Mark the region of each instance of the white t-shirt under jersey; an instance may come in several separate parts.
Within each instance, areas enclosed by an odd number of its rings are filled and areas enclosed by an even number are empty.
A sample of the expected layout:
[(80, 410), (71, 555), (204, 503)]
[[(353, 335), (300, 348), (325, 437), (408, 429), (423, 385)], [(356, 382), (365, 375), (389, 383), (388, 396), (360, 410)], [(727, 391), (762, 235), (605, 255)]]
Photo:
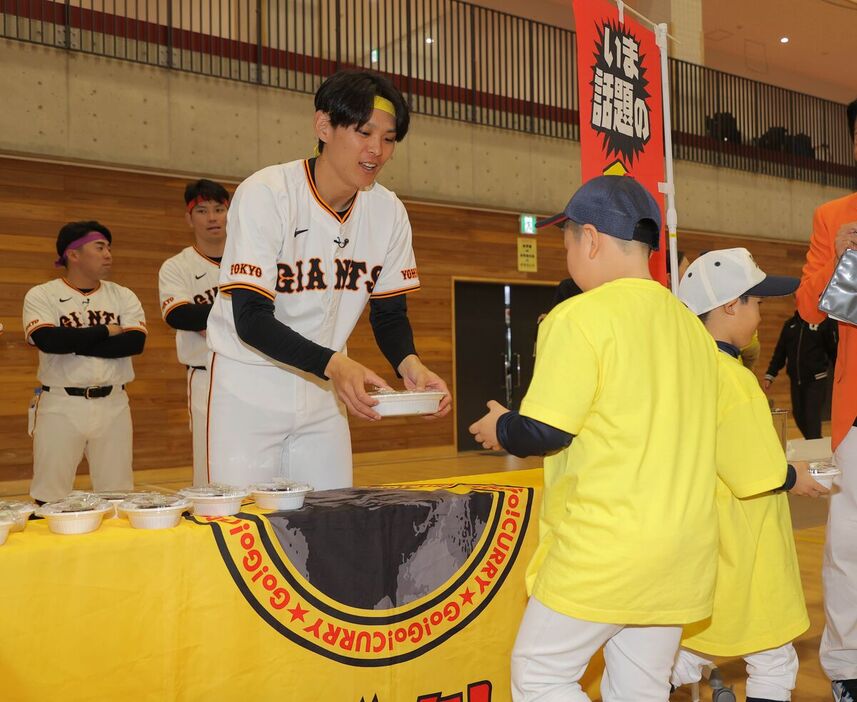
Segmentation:
[[(164, 318), (174, 309), (185, 304), (213, 304), (218, 291), (219, 263), (204, 255), (191, 245), (164, 262), (159, 273), (159, 292), (162, 318)], [(209, 351), (205, 336), (197, 331), (176, 330), (176, 342), (178, 361), (188, 366), (206, 366)]]
[(228, 212), (226, 244), (219, 277), (220, 291), (208, 320), (207, 339), (212, 351), (244, 363), (271, 364), (269, 359), (238, 339), (233, 320), (230, 291), (242, 288), (258, 292), (274, 302), (276, 318), (310, 340), (339, 352), (343, 349), (368, 300), (397, 295), (420, 288), (412, 246), (412, 233), (406, 210), (395, 194), (378, 184), (358, 193), (348, 211), (340, 216), (318, 196), (307, 161), (296, 161), (259, 170), (237, 188)]
[[(139, 299), (131, 290), (110, 281), (103, 281), (92, 291), (85, 293), (72, 286), (64, 279), (60, 278), (31, 288), (24, 299), (23, 322), (27, 341), (32, 344), (31, 334), (37, 329), (44, 327), (70, 327), (79, 328), (110, 324), (122, 325), (125, 329), (137, 329), (146, 333), (145, 317)], [(73, 354), (49, 354), (39, 350), (38, 380), (45, 386), (80, 387), (127, 384), (134, 379), (131, 357), (110, 359)]]

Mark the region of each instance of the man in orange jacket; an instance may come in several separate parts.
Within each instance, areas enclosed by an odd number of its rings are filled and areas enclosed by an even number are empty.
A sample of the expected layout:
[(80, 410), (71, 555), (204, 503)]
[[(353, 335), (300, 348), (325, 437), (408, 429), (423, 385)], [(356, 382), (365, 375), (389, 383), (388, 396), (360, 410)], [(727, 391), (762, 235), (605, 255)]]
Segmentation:
[[(826, 623), (820, 650), (822, 667), (832, 682), (834, 699), (840, 702), (857, 702), (857, 410), (857, 326), (840, 322), (832, 411), (832, 441), (837, 464), (842, 472), (831, 495), (823, 571)], [(797, 295), (797, 306), (801, 317), (810, 323), (821, 323), (827, 316), (818, 310), (818, 301), (833, 273), (839, 258), (847, 248), (857, 249), (857, 192), (822, 205), (815, 211), (810, 246)], [(848, 123), (854, 146), (854, 157), (857, 162), (857, 99), (847, 107)]]

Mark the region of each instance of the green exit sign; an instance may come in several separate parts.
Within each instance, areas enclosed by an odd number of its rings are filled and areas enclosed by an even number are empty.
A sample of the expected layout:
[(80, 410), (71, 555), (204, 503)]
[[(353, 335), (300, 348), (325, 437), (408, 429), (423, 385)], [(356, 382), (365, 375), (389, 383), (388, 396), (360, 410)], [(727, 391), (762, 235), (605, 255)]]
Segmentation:
[(536, 223), (537, 219), (536, 215), (528, 214), (521, 214), (519, 218), (520, 226), (520, 234), (536, 234)]

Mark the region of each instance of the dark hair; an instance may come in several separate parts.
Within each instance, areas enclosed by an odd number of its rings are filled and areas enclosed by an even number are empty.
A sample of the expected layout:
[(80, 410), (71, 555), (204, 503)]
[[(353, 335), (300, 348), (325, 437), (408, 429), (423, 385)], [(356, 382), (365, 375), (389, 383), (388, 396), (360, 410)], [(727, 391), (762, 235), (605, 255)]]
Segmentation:
[[(361, 127), (370, 119), (374, 106), (374, 98), (378, 96), (389, 100), (395, 108), (396, 134), (395, 138), (398, 143), (405, 138), (409, 126), (410, 110), (401, 93), (388, 78), (376, 72), (352, 70), (342, 70), (330, 76), (322, 83), (315, 96), (315, 109), (327, 114), (333, 127), (349, 126)], [(324, 143), (319, 140), (318, 147), (319, 152), (323, 151)]]
[(200, 179), (187, 185), (184, 192), (184, 198), (186, 205), (200, 197), (207, 201), (213, 201), (227, 204), (230, 198), (227, 190), (220, 183), (205, 179)]
[(848, 127), (853, 140), (855, 133), (855, 124), (857, 124), (857, 100), (853, 100), (847, 107)]
[[(705, 323), (712, 310), (698, 314), (698, 318), (704, 323)], [(745, 294), (738, 297), (742, 304), (746, 304), (749, 300), (749, 295)]]
[(59, 257), (56, 262), (57, 265), (68, 265), (64, 254), (69, 245), (85, 236), (89, 233), (95, 231), (101, 234), (107, 239), (108, 243), (112, 244), (112, 235), (109, 229), (95, 220), (83, 221), (70, 222), (66, 224), (59, 230), (56, 241), (56, 250)]
[[(668, 251), (666, 257), (666, 268), (667, 276), (671, 276), (671, 258)], [(686, 254), (681, 250), (677, 250), (677, 259), (679, 266), (680, 266), (683, 259), (686, 259)]]

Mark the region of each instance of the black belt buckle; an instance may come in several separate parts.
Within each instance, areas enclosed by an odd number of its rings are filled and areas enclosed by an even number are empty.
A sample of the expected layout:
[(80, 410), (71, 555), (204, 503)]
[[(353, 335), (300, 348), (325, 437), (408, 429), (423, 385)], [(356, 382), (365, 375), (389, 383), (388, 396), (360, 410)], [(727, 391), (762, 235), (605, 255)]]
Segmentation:
[[(83, 395), (85, 399), (91, 399), (105, 396), (101, 393), (102, 387), (100, 386), (89, 386), (84, 389), (84, 393)], [(93, 393), (99, 393), (97, 394), (91, 394)]]

